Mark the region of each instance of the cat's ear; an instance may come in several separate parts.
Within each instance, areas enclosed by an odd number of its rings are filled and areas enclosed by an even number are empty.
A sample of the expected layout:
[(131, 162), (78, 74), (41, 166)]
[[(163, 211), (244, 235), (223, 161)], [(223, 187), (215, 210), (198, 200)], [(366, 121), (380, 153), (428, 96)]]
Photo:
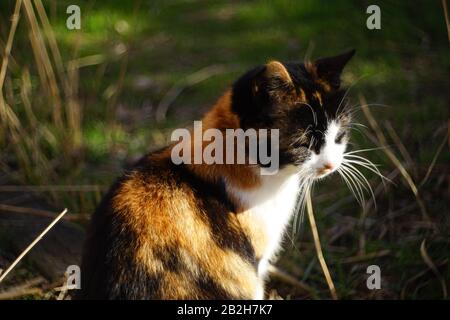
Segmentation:
[(266, 64), (257, 78), (253, 90), (256, 95), (261, 89), (270, 94), (282, 88), (289, 88), (293, 86), (293, 82), (291, 77), (289, 73), (285, 67), (281, 62), (277, 61), (271, 61)]
[(315, 74), (320, 80), (324, 81), (333, 88), (335, 89), (339, 88), (340, 84), (340, 80), (342, 71), (345, 66), (355, 53), (355, 49), (351, 50), (339, 55), (330, 57), (320, 58), (314, 62), (313, 66), (314, 68)]
[(271, 61), (266, 64), (265, 75), (265, 77), (269, 80), (276, 81), (288, 84), (292, 84), (292, 79), (284, 65), (280, 62), (276, 61)]

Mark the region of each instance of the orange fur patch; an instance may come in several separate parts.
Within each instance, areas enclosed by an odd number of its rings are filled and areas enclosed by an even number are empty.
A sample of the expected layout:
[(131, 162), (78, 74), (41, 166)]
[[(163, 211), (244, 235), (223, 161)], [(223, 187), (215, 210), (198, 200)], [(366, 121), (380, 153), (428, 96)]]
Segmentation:
[(319, 102), (320, 106), (323, 106), (321, 94), (317, 91), (315, 91), (313, 95)]
[(282, 79), (284, 81), (288, 83), (292, 83), (292, 80), (288, 72), (284, 66), (283, 65), (283, 64), (277, 61), (270, 61), (270, 62), (266, 64), (266, 75), (269, 77), (278, 77)]
[[(244, 189), (254, 188), (259, 185), (259, 176), (254, 165), (244, 164), (195, 164), (192, 160), (187, 167), (199, 176), (208, 181), (217, 181), (218, 178), (222, 177), (226, 179), (228, 183)], [(231, 109), (231, 91), (229, 90), (221, 97), (213, 107), (205, 116), (202, 121), (202, 128), (204, 132), (211, 127), (222, 131), (225, 143), (225, 129), (236, 129), (240, 128), (240, 122), (238, 117)], [(226, 146), (224, 142), (223, 150), (223, 154), (226, 155)], [(203, 148), (207, 146), (210, 142), (203, 142)], [(191, 147), (193, 148), (193, 141), (191, 141)], [(193, 158), (194, 152), (191, 152)]]

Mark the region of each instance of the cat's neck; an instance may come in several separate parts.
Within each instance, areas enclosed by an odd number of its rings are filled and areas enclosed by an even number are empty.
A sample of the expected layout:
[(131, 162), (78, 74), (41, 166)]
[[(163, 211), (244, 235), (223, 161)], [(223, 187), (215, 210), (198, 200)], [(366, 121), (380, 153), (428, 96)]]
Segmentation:
[[(257, 207), (263, 206), (270, 202), (275, 205), (272, 209), (276, 209), (276, 205), (281, 205), (279, 206), (280, 211), (286, 203), (289, 207), (293, 201), (295, 203), (300, 187), (300, 180), (301, 178), (297, 170), (294, 166), (287, 166), (273, 175), (262, 175), (258, 177), (258, 184), (252, 188), (244, 187), (230, 183), (227, 184), (227, 189), (232, 195), (234, 197), (238, 199), (240, 206), (242, 210), (251, 210)], [(289, 212), (286, 213), (288, 216)]]
[[(196, 164), (192, 161), (185, 166), (196, 175), (207, 181), (214, 182), (225, 182), (227, 188), (237, 194), (252, 194), (258, 197), (270, 198), (270, 195), (285, 185), (288, 180), (296, 179), (297, 169), (293, 166), (288, 166), (281, 169), (276, 174), (268, 175), (262, 175), (260, 165), (238, 164), (208, 164), (204, 163)], [(217, 129), (223, 132), (227, 129), (239, 129), (241, 126), (239, 117), (232, 111), (232, 92), (229, 90), (222, 95), (209, 111), (202, 119), (202, 133), (209, 129)], [(250, 204), (245, 202), (239, 201), (245, 211)], [(191, 146), (195, 145), (193, 136), (190, 142)], [(203, 142), (204, 147), (210, 142)], [(191, 153), (193, 157), (194, 150)]]
[[(259, 167), (254, 165), (240, 164), (208, 164), (204, 163), (196, 164), (192, 161), (185, 166), (198, 176), (207, 181), (215, 182), (224, 181), (229, 185), (238, 188), (250, 190), (258, 187), (261, 183), (259, 171)], [(224, 93), (202, 119), (202, 131), (204, 132), (210, 129), (217, 129), (223, 132), (227, 129), (236, 129), (240, 128), (240, 122), (239, 118), (232, 110), (232, 92), (229, 90)], [(194, 145), (193, 137), (189, 144)], [(203, 144), (204, 148), (209, 142), (204, 142)], [(192, 155), (195, 153), (192, 149)]]
[(263, 280), (267, 273), (267, 269), (269, 264), (276, 256), (280, 248), (285, 231), (294, 213), (300, 189), (301, 178), (294, 166), (281, 168), (276, 175), (268, 176), (262, 176), (260, 185), (253, 189), (245, 189), (228, 186), (227, 190), (238, 202), (241, 206), (242, 210), (239, 219), (243, 225), (247, 228), (252, 236), (252, 242), (254, 246), (258, 262), (258, 273)]

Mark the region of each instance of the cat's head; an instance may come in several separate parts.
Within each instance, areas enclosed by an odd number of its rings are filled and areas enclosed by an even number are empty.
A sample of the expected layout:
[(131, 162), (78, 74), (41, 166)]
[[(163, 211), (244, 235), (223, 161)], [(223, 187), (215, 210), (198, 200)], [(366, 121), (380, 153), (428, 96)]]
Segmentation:
[(242, 128), (266, 129), (279, 129), (279, 154), (280, 166), (293, 165), (306, 174), (314, 178), (320, 178), (338, 169), (342, 162), (348, 139), (348, 130), (350, 122), (350, 111), (345, 100), (346, 90), (341, 87), (341, 73), (344, 67), (356, 51), (352, 50), (341, 55), (319, 59), (310, 63), (283, 63), (276, 61), (272, 61), (263, 66), (259, 66), (242, 76), (233, 86), (232, 105), (233, 111), (239, 115)]

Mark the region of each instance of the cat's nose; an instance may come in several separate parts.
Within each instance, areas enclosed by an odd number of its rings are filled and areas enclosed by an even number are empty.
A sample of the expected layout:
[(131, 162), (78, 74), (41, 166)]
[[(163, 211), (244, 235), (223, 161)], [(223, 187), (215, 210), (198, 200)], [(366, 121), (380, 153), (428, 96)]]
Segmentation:
[(320, 170), (319, 169), (319, 174), (323, 175), (324, 174), (330, 173), (334, 168), (334, 165), (332, 163), (328, 162), (327, 163), (326, 162)]

